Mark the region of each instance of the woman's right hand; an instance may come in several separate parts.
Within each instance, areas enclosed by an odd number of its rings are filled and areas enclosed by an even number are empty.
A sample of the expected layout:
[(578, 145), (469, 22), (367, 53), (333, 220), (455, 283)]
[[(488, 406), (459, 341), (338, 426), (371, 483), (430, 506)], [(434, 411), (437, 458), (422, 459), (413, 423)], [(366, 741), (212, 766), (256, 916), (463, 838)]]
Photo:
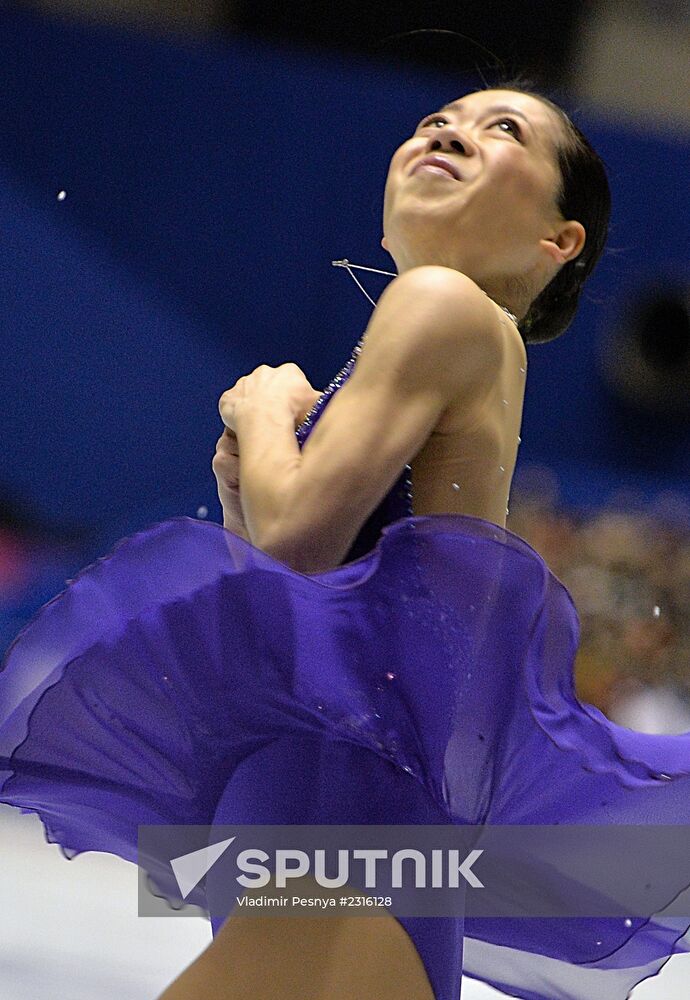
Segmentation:
[(216, 478), (218, 494), (223, 510), (223, 526), (250, 542), (241, 506), (239, 483), (239, 447), (237, 438), (233, 431), (226, 428), (216, 444), (216, 449), (212, 464), (212, 469)]

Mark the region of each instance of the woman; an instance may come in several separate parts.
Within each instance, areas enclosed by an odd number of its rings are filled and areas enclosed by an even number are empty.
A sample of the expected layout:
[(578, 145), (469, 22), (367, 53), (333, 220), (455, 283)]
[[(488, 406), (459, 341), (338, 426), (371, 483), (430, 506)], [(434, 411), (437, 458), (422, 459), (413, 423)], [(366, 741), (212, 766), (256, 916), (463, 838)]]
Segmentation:
[[(580, 289), (601, 255), (608, 227), (610, 193), (601, 161), (562, 110), (535, 93), (509, 85), (468, 94), (425, 119), (392, 157), (385, 193), (383, 242), (398, 268), (352, 357), (323, 394), (314, 391), (295, 364), (256, 368), (219, 399), (225, 428), (213, 462), (227, 528), (180, 518), (149, 528), (88, 569), (19, 636), (8, 655), (0, 696), (0, 750), (9, 773), (0, 800), (39, 813), (51, 838), (66, 851), (104, 850), (135, 860), (138, 824), (597, 824), (682, 823), (689, 810), (690, 736), (644, 736), (621, 729), (575, 698), (572, 680), (578, 618), (566, 591), (531, 548), (505, 528), (510, 482), (516, 460), (527, 364), (525, 346), (561, 335), (575, 314)], [(258, 996), (448, 1000), (459, 997), (462, 971), (521, 998), (624, 998), (636, 983), (659, 971), (690, 924), (690, 919), (566, 921), (437, 917), (239, 918), (215, 909), (213, 945), (167, 989), (160, 1000)], [(210, 901), (215, 892), (212, 868), (205, 888)]]

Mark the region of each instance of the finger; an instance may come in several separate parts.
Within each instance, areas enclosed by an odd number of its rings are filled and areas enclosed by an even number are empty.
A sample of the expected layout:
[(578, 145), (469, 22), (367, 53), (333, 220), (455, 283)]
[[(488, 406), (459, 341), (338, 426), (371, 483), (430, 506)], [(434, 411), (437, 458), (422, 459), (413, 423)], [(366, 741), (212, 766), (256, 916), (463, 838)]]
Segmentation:
[(233, 425), (235, 405), (238, 399), (238, 393), (235, 386), (222, 393), (218, 401), (218, 411), (223, 422), (229, 428)]
[(239, 444), (235, 433), (226, 428), (216, 443), (216, 451), (222, 452), (224, 454), (230, 454), (239, 457)]
[(215, 451), (212, 461), (216, 463), (220, 467), (233, 470), (234, 471), (239, 469), (240, 461), (239, 456), (221, 447)]
[(213, 472), (218, 482), (224, 486), (229, 487), (239, 487), (239, 462), (233, 456), (225, 457), (216, 453), (211, 463)]

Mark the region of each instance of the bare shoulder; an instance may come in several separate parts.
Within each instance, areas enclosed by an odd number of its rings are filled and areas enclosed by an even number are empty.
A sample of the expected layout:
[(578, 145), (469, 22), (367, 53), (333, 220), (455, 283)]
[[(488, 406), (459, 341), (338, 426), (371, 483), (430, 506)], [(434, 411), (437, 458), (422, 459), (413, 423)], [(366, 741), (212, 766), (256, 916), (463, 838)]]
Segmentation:
[(421, 297), (432, 314), (444, 310), (449, 306), (456, 306), (460, 311), (453, 316), (461, 327), (469, 324), (462, 323), (463, 317), (468, 315), (475, 320), (490, 322), (492, 301), (473, 279), (458, 270), (438, 265), (422, 265), (411, 269), (398, 276), (388, 287), (381, 298), (393, 295), (410, 300)]
[(448, 351), (451, 356), (457, 356), (457, 347), (461, 345), (465, 351), (475, 345), (482, 345), (481, 355), (489, 365), (498, 361), (504, 347), (504, 328), (501, 318), (506, 316), (477, 284), (468, 276), (454, 269), (435, 265), (424, 265), (403, 273), (390, 284), (379, 302), (383, 305), (395, 297), (394, 308), (405, 316), (400, 329), (414, 341), (422, 338), (435, 348)]
[(467, 414), (484, 395), (505, 364), (506, 353), (516, 351), (515, 338), (522, 343), (517, 329), (504, 313), (469, 276), (450, 268), (434, 265), (411, 268), (391, 282), (380, 298), (376, 312), (367, 330), (363, 354), (368, 355), (362, 368), (374, 372), (393, 365), (407, 379), (442, 385), (447, 400), (462, 400)]

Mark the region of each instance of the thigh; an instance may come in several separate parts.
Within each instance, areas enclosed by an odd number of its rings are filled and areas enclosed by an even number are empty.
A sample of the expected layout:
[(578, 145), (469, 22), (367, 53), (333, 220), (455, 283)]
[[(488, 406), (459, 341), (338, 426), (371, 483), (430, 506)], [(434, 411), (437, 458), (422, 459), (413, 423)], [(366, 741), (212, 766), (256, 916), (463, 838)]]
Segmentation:
[(264, 997), (285, 1000), (357, 1000), (367, 996), (376, 996), (378, 1000), (434, 1000), (434, 994), (421, 959), (406, 931), (393, 916), (386, 915), (350, 917), (255, 916), (231, 915), (219, 930), (210, 946), (161, 996), (158, 1000), (259, 1000)]
[[(214, 940), (209, 947), (166, 991), (158, 1000), (247, 1000), (258, 997), (309, 1000), (356, 1000), (373, 995), (379, 1000), (435, 1000), (424, 964), (405, 928), (388, 912), (373, 916), (249, 916), (217, 907), (223, 886), (215, 886), (213, 867), (206, 882), (213, 919)], [(361, 746), (305, 736), (285, 736), (251, 754), (236, 769), (218, 803), (213, 826), (241, 824), (334, 824), (438, 823), (448, 820), (411, 776)], [(345, 886), (343, 894), (353, 893)]]

